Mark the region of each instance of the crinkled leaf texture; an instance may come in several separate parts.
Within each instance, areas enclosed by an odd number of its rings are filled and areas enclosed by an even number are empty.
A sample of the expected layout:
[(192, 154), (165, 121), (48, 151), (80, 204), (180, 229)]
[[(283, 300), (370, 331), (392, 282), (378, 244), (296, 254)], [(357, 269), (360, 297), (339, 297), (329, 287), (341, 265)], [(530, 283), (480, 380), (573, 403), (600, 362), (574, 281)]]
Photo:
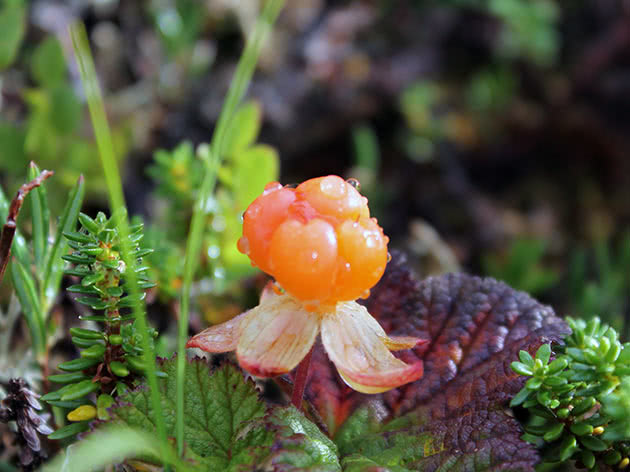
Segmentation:
[(522, 349), (533, 353), (543, 342), (559, 342), (569, 331), (567, 326), (550, 308), (496, 280), (460, 274), (451, 274), (417, 281), (407, 267), (403, 256), (396, 252), (383, 277), (366, 303), (368, 309), (390, 335), (416, 336), (430, 342), (396, 355), (408, 363), (423, 359), (425, 372), (422, 379), (377, 396), (366, 396), (353, 391), (341, 380), (320, 345), (316, 346), (306, 396), (313, 407), (313, 417), (318, 418), (338, 445), (345, 470), (354, 471), (512, 470), (532, 471), (538, 457), (535, 448), (519, 439), (522, 432), (508, 407), (509, 400), (522, 388), (524, 379), (511, 371), (510, 364)]
[[(187, 363), (185, 378), (185, 458), (200, 471), (268, 471), (288, 472), (296, 470), (329, 472), (340, 471), (337, 446), (312, 423), (294, 408), (268, 407), (260, 398), (253, 382), (245, 380), (241, 371), (230, 363), (212, 370), (204, 359), (196, 358)], [(118, 401), (110, 410), (112, 421), (150, 432), (156, 431), (150, 405), (149, 392), (146, 386), (141, 386), (119, 397)], [(162, 361), (161, 370), (167, 374), (167, 378), (160, 381), (160, 391), (168, 435), (174, 437), (176, 386), (176, 363), (174, 359)]]

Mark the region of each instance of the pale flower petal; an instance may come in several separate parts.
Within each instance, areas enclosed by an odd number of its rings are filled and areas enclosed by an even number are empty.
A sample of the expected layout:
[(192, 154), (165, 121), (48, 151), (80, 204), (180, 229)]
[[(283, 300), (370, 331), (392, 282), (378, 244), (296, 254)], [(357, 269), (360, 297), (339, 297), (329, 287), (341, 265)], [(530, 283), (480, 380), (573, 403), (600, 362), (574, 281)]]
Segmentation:
[(427, 340), (423, 340), (416, 337), (408, 336), (385, 336), (383, 340), (388, 349), (392, 351), (395, 351), (413, 348), (419, 345), (421, 345), (427, 342)]
[(257, 307), (251, 310), (241, 327), (237, 350), (238, 363), (246, 370), (258, 377), (267, 377), (279, 375), (291, 371), (307, 355), (313, 345), (319, 330), (320, 319), (317, 314), (306, 311), (301, 304), (287, 294), (268, 293)]
[(191, 338), (186, 345), (187, 348), (198, 348), (211, 353), (221, 353), (236, 350), (238, 342), (240, 327), (243, 321), (253, 310), (249, 310), (228, 321), (208, 328)]
[(420, 341), (412, 338), (389, 338), (383, 329), (364, 307), (355, 302), (338, 303), (334, 312), (322, 314), (321, 332), (323, 344), (331, 360), (335, 365), (346, 383), (354, 389), (364, 393), (379, 393), (419, 379), (423, 373), (423, 365), (421, 361), (408, 365), (394, 356), (388, 348), (388, 344), (398, 349), (415, 345)]

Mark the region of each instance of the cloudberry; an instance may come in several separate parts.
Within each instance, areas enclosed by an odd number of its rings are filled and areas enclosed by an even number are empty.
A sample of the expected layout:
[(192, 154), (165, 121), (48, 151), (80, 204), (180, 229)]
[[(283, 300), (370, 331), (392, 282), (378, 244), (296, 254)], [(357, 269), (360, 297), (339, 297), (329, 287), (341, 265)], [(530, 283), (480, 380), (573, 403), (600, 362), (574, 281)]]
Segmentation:
[(263, 193), (249, 206), (244, 215), (243, 235), (238, 244), (239, 250), (249, 256), (253, 264), (274, 277), (284, 289), (299, 300), (317, 302), (327, 305), (367, 296), (371, 287), (375, 285), (383, 274), (387, 261), (387, 246), (388, 240), (374, 218), (370, 218), (367, 199), (360, 194), (355, 187), (340, 177), (331, 175), (305, 181), (296, 188), (283, 187), (278, 183), (268, 184)]

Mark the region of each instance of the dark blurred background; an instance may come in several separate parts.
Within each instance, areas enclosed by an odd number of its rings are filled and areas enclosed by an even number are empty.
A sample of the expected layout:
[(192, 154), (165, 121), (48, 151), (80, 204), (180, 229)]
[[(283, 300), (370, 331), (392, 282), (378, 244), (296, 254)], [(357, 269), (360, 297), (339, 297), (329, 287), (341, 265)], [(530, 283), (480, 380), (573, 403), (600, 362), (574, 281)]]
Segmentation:
[[(405, 250), (421, 275), (460, 270), (498, 277), (554, 306), (559, 313), (587, 317), (598, 314), (621, 329), (630, 310), (630, 238), (627, 233), (630, 217), (630, 2), (618, 0), (532, 0), (352, 1), (288, 0), (265, 49), (247, 97), (258, 102), (263, 113), (259, 141), (273, 146), (279, 154), (281, 182), (290, 183), (329, 173), (358, 178), (375, 214), (396, 246)], [(58, 172), (51, 186), (61, 196), (51, 204), (59, 210), (69, 187), (81, 172), (86, 175), (89, 192), (84, 212), (106, 208), (105, 187), (66, 27), (76, 20), (85, 21), (104, 93), (131, 211), (152, 222), (160, 210), (156, 195), (160, 171), (147, 172), (159, 148), (170, 152), (185, 140), (195, 145), (208, 142), (244, 43), (261, 7), (257, 0), (37, 1), (3, 0), (0, 29), (0, 169), (3, 187), (12, 194), (23, 180), (29, 160)]]

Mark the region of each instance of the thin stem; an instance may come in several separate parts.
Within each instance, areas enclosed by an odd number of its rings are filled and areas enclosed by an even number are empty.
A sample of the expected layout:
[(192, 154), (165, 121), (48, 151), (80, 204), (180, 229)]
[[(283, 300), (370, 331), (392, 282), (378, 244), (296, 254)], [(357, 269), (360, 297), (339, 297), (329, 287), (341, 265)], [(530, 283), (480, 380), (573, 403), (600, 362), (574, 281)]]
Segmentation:
[[(87, 101), (97, 145), (107, 185), (112, 214), (125, 208), (125, 204), (121, 180), (115, 155), (111, 133), (105, 111), (104, 104), (93, 61), (84, 25), (80, 22), (70, 26), (70, 33), (77, 62)], [(160, 447), (165, 458), (168, 454), (168, 446), (165, 420), (163, 414), (156, 372), (155, 354), (149, 338), (148, 329), (144, 304), (141, 300), (136, 271), (137, 265), (136, 260), (132, 255), (128, 217), (124, 216), (118, 223), (118, 228), (120, 236), (121, 254), (126, 266), (125, 276), (129, 287), (129, 294), (136, 302), (132, 304), (132, 312), (137, 323), (141, 337), (141, 343), (146, 369), (145, 373), (150, 390), (150, 398), (157, 435), (161, 441)]]
[(2, 281), (6, 267), (9, 261), (13, 239), (17, 228), (17, 217), (22, 206), (24, 200), (31, 190), (39, 186), (48, 178), (53, 175), (53, 171), (45, 170), (36, 178), (20, 187), (16, 195), (10, 205), (6, 222), (2, 228), (0, 239), (0, 282)]
[(268, 0), (251, 34), (248, 38), (245, 49), (240, 59), (217, 123), (209, 149), (204, 153), (205, 173), (200, 190), (195, 203), (186, 248), (178, 330), (178, 345), (176, 391), (176, 438), (178, 455), (183, 453), (184, 439), (184, 380), (186, 361), (185, 347), (188, 336), (188, 319), (191, 288), (201, 249), (203, 234), (206, 224), (206, 214), (208, 203), (213, 194), (217, 176), (217, 172), (223, 156), (223, 144), (235, 111), (249, 84), (261, 51), (263, 43), (284, 4), (284, 0)]
[(301, 410), (303, 401), (303, 397), (307, 381), (313, 350), (313, 347), (311, 349), (304, 359), (302, 360), (298, 366), (294, 381), (291, 402), (298, 410)]

